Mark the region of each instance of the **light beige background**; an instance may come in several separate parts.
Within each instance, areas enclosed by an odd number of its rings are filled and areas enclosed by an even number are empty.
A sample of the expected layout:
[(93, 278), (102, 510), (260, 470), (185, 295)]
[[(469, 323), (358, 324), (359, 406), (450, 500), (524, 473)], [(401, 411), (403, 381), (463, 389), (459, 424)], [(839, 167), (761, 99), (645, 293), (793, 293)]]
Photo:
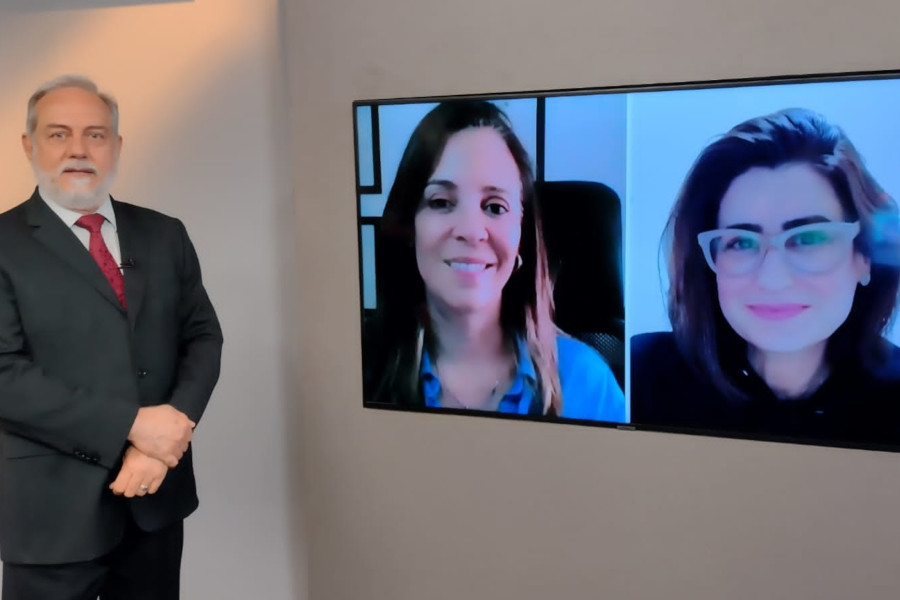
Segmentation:
[(289, 283), (297, 280), (289, 165), (286, 93), (277, 0), (197, 0), (193, 2), (141, 3), (130, 0), (127, 7), (73, 8), (118, 3), (114, 0), (0, 0), (0, 209), (11, 207), (31, 195), (33, 181), (19, 141), (25, 123), (25, 104), (34, 87), (62, 72), (79, 72), (90, 76), (119, 99), (124, 142), (119, 178), (112, 191), (120, 199), (160, 210), (183, 219), (199, 253), (205, 282), (223, 325), (225, 340), (222, 375), (207, 412), (195, 435), (195, 461), (202, 508), (187, 520), (182, 582), (185, 600), (306, 598), (305, 539), (299, 524), (304, 514), (294, 451), (300, 425), (285, 418), (288, 403), (293, 401), (289, 344), (297, 337), (290, 332), (296, 321), (296, 301), (289, 298)]
[(287, 58), (292, 108), (300, 293), (299, 418), (305, 470), (309, 588), (311, 600), (592, 599), (874, 599), (900, 596), (900, 456), (891, 454), (460, 417), (402, 414), (359, 409), (358, 294), (350, 101), (361, 98), (493, 92), (900, 67), (900, 5), (894, 0), (835, 2), (831, 0), (489, 0), (342, 0), (286, 3)]
[[(122, 103), (125, 146), (117, 196), (183, 217), (202, 257), (205, 278), (226, 329), (224, 377), (196, 437), (201, 510), (188, 520), (184, 567), (184, 598), (352, 600), (534, 599), (625, 599), (888, 598), (900, 595), (900, 461), (895, 454), (361, 409), (358, 292), (351, 101), (362, 98), (511, 91), (900, 67), (900, 6), (893, 0), (755, 0), (559, 0), (553, 3), (530, 0), (281, 0), (215, 0), (62, 11), (55, 0), (0, 0), (0, 165), (0, 207), (10, 207), (28, 195), (32, 183), (18, 143), (27, 95), (35, 85), (62, 71), (85, 71), (115, 93)], [(101, 0), (70, 0), (70, 6), (96, 4)]]

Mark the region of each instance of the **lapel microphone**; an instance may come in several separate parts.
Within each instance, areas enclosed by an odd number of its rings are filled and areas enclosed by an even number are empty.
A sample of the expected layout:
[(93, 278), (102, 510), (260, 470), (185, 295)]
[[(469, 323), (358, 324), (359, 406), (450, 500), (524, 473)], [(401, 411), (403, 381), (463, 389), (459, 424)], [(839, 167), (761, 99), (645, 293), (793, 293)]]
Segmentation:
[(120, 267), (121, 269), (134, 268), (136, 267), (136, 263), (134, 259), (128, 258), (130, 259), (124, 259), (121, 264)]

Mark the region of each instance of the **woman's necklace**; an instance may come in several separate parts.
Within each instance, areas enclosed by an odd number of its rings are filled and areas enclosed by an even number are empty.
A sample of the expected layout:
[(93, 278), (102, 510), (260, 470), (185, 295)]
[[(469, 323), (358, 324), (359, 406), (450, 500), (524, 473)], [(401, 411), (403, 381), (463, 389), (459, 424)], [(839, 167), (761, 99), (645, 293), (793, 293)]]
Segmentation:
[[(447, 379), (441, 374), (439, 366), (436, 361), (435, 366), (435, 373), (441, 385), (441, 394), (443, 398), (451, 400), (454, 403), (467, 410), (495, 411), (499, 405), (500, 401), (504, 395), (501, 389), (501, 379), (497, 378), (493, 383), (489, 392), (485, 395), (481, 394), (484, 399), (480, 401), (471, 401), (467, 402), (462, 399), (458, 393), (454, 392), (448, 384)], [(446, 402), (442, 402), (442, 405), (446, 406)]]
[(487, 397), (483, 402), (470, 404), (465, 402), (456, 394), (442, 381), (441, 386), (442, 395), (445, 396), (453, 402), (468, 410), (473, 410), (494, 411), (499, 404), (499, 400), (502, 395), (498, 393), (500, 381), (496, 380)]

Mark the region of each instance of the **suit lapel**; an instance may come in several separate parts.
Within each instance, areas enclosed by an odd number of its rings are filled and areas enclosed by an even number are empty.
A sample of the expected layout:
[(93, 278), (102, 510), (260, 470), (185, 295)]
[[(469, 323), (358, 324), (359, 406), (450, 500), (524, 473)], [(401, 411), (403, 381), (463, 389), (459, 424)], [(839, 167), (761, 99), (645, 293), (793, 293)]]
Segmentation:
[(91, 255), (74, 234), (44, 202), (36, 191), (26, 205), (26, 222), (32, 229), (33, 237), (78, 273), (107, 300), (120, 310), (123, 310), (108, 281)]
[(141, 269), (141, 264), (147, 256), (147, 241), (134, 217), (133, 211), (128, 210), (128, 206), (113, 200), (113, 208), (115, 212), (121, 256), (122, 258), (126, 300), (128, 307), (128, 320), (133, 329), (143, 301), (146, 283), (145, 276), (146, 269)]

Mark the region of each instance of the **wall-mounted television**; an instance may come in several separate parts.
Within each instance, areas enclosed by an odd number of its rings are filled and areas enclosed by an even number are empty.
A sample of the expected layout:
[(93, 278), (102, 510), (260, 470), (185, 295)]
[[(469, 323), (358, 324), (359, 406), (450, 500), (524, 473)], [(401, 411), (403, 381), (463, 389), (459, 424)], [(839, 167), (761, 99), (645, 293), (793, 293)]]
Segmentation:
[(900, 330), (894, 325), (900, 282), (900, 72), (868, 72), (523, 93), (359, 101), (354, 103), (364, 407), (471, 415), (898, 451), (900, 444)]

